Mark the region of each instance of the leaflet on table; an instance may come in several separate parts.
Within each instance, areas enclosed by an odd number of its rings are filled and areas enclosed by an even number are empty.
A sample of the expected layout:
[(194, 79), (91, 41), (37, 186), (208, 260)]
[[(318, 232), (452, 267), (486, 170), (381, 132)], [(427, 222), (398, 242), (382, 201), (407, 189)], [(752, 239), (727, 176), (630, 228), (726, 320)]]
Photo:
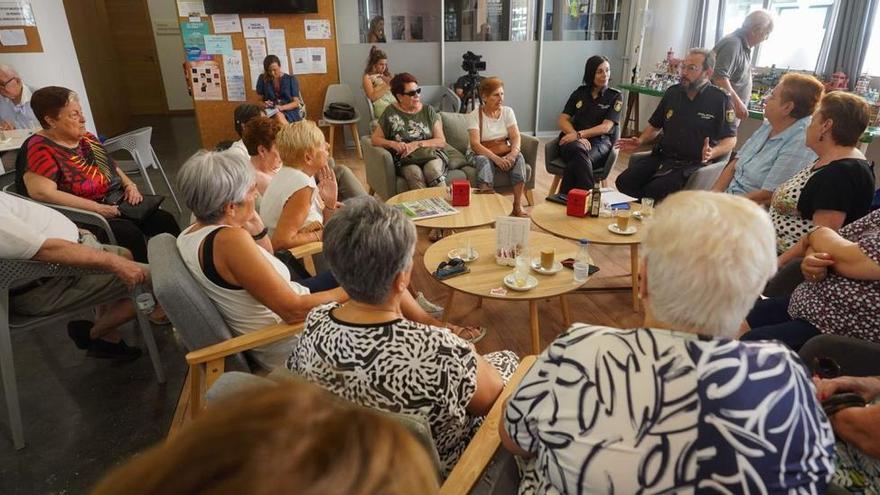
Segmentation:
[(415, 220), (417, 220), (452, 215), (459, 212), (449, 204), (445, 199), (439, 198), (427, 198), (429, 199), (415, 200), (395, 204), (394, 207), (400, 210), (406, 215)]
[(529, 232), (531, 228), (531, 219), (525, 218), (503, 216), (497, 218), (495, 223), (496, 237), (496, 250), (495, 255), (497, 264), (514, 266), (516, 256), (527, 252), (528, 246)]
[(615, 190), (612, 188), (601, 188), (601, 200), (603, 209), (610, 209), (612, 205), (627, 204), (631, 202), (637, 201), (638, 198), (635, 198)]

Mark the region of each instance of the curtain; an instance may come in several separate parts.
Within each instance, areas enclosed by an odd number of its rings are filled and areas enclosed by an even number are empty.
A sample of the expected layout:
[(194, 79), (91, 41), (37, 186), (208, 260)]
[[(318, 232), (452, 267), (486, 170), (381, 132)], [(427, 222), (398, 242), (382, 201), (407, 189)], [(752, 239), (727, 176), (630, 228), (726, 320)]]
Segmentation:
[[(694, 18), (694, 23), (691, 35), (689, 47), (704, 47), (706, 40), (706, 25), (708, 17), (709, 4), (711, 0), (696, 0), (696, 8)], [(710, 50), (713, 46), (708, 46)]]
[(869, 43), (874, 16), (877, 11), (877, 6), (880, 0), (836, 0), (829, 27), (826, 31), (816, 68), (817, 75), (827, 78), (833, 73), (839, 71), (846, 73), (849, 78), (851, 90), (861, 72)]

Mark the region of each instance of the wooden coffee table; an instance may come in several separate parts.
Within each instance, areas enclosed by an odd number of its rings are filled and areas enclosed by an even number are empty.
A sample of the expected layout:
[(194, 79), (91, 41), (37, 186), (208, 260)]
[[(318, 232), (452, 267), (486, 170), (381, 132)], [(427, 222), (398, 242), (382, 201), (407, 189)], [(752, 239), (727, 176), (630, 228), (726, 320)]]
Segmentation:
[[(631, 224), (636, 226), (639, 230), (633, 235), (619, 235), (608, 231), (608, 225), (615, 223), (615, 218), (591, 217), (574, 217), (566, 215), (566, 206), (550, 202), (545, 202), (532, 208), (530, 216), (534, 223), (547, 232), (566, 238), (576, 240), (587, 238), (592, 244), (629, 246), (631, 258), (631, 286), (632, 298), (633, 310), (638, 312), (640, 308), (640, 302), (638, 296), (639, 246), (642, 241), (644, 224), (635, 218), (630, 219)], [(640, 205), (633, 202), (630, 206), (630, 211), (639, 211)], [(597, 288), (594, 290), (608, 290), (608, 288)]]
[[(457, 214), (414, 221), (415, 225), (419, 227), (439, 229), (463, 229), (483, 226), (493, 224), (497, 217), (507, 215), (511, 212), (513, 207), (511, 201), (498, 193), (484, 194), (477, 194), (472, 191), (470, 198), (470, 205), (465, 207), (455, 207), (459, 212)], [(407, 201), (441, 197), (446, 197), (446, 187), (429, 188), (409, 190), (389, 198), (386, 202), (391, 205)]]
[[(504, 276), (514, 271), (514, 267), (499, 265), (495, 260), (496, 233), (494, 229), (480, 229), (449, 236), (431, 245), (424, 254), (424, 264), (429, 273), (433, 273), (440, 262), (448, 260), (447, 254), (452, 250), (462, 247), (465, 239), (469, 238), (473, 249), (479, 254), (479, 258), (467, 264), (471, 272), (439, 281), (452, 289), (446, 301), (443, 322), (447, 321), (455, 292), (459, 291), (478, 296), (482, 305), (482, 297), (510, 301), (528, 301), (529, 306), (532, 352), (537, 355), (541, 350), (540, 333), (537, 309), (538, 300), (553, 297), (559, 297), (565, 326), (568, 327), (571, 323), (568, 305), (564, 295), (581, 287), (584, 283), (575, 283), (572, 270), (566, 269), (552, 275), (542, 275), (530, 270), (530, 274), (538, 280), (538, 286), (529, 291), (523, 292), (507, 289), (502, 280)], [(578, 253), (578, 245), (568, 240), (542, 233), (531, 231), (529, 241), (529, 249), (536, 258), (542, 248), (551, 247), (555, 248), (557, 261), (574, 256)], [(489, 290), (503, 286), (507, 291), (506, 295), (492, 295)]]

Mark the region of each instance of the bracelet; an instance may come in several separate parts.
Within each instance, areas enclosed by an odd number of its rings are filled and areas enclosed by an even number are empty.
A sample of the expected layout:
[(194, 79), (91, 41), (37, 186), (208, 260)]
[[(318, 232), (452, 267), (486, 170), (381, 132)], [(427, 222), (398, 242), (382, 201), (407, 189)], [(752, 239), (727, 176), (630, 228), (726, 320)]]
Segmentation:
[(252, 237), (254, 241), (258, 241), (266, 237), (269, 231), (268, 227), (264, 227), (264, 229), (257, 234), (256, 235), (252, 235)]

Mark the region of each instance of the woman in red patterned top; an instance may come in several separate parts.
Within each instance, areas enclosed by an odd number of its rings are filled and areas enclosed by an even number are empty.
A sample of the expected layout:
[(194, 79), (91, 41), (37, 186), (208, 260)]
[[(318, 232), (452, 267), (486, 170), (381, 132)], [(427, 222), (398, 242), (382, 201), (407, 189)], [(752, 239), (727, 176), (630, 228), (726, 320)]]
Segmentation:
[(181, 231), (175, 219), (169, 212), (158, 210), (139, 221), (122, 217), (118, 206), (109, 202), (108, 197), (123, 195), (121, 200), (134, 206), (142, 201), (143, 197), (132, 180), (128, 178), (110, 157), (99, 140), (85, 129), (85, 119), (76, 93), (66, 88), (51, 86), (34, 91), (31, 100), (31, 106), (43, 129), (23, 143), (20, 156), (26, 157), (26, 166), (17, 167), (17, 174), (29, 196), (40, 201), (96, 212), (106, 218), (119, 244), (129, 249), (136, 261), (148, 262), (145, 237), (167, 232), (177, 236)]

